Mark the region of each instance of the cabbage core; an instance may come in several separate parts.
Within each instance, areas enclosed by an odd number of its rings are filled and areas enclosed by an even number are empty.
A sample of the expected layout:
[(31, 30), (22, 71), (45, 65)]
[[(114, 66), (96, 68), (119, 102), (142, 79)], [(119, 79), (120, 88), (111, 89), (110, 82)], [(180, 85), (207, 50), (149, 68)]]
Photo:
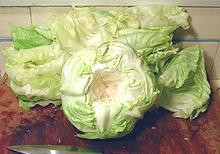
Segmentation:
[(94, 101), (100, 102), (104, 102), (106, 103), (111, 102), (116, 99), (117, 99), (117, 95), (118, 91), (121, 91), (122, 83), (123, 80), (122, 75), (120, 72), (112, 70), (108, 71), (99, 71), (94, 74), (94, 78), (93, 78), (89, 92), (90, 97), (94, 99)]

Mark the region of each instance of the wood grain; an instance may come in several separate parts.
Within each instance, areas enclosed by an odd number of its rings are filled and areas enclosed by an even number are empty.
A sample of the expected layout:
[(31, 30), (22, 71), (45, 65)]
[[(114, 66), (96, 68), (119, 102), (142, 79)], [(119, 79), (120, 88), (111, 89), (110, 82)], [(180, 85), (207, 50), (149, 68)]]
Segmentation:
[(64, 116), (62, 112), (59, 108), (53, 108), (53, 106), (49, 106), (45, 108), (41, 107), (36, 107), (28, 111), (23, 111), (18, 104), (18, 100), (8, 86), (7, 86), (6, 77), (0, 82), (0, 154), (12, 153), (7, 150), (7, 146), (18, 144), (47, 144), (68, 145), (84, 147), (98, 147), (103, 148), (105, 154), (125, 154), (129, 153), (136, 154), (174, 154), (216, 154), (220, 153), (220, 102), (215, 93), (212, 94), (207, 112), (203, 113), (200, 117), (192, 121), (188, 120), (173, 118), (171, 113), (162, 109), (158, 109), (154, 111), (146, 113), (143, 119), (138, 122), (133, 132), (126, 136), (118, 139), (98, 140), (88, 140), (75, 137), (75, 135), (78, 131), (74, 128)]

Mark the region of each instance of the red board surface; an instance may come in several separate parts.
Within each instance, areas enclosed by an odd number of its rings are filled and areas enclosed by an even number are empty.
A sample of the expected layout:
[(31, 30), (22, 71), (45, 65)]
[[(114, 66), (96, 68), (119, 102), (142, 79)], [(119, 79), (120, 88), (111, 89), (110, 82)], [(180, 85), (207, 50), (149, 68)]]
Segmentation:
[(214, 92), (212, 94), (207, 112), (203, 113), (200, 117), (192, 121), (183, 119), (173, 118), (171, 113), (162, 109), (158, 109), (154, 111), (146, 113), (143, 119), (138, 122), (133, 132), (126, 136), (118, 139), (98, 140), (89, 140), (77, 138), (75, 135), (77, 131), (65, 117), (60, 109), (49, 106), (44, 108), (42, 107), (36, 107), (28, 111), (25, 111), (20, 108), (18, 104), (18, 100), (11, 90), (7, 85), (5, 76), (0, 83), (0, 154), (12, 153), (7, 150), (7, 146), (11, 145), (26, 144), (47, 144), (68, 145), (84, 147), (98, 147), (103, 148), (105, 154), (124, 154), (128, 153), (147, 154), (189, 154), (208, 154), (220, 153), (220, 101)]

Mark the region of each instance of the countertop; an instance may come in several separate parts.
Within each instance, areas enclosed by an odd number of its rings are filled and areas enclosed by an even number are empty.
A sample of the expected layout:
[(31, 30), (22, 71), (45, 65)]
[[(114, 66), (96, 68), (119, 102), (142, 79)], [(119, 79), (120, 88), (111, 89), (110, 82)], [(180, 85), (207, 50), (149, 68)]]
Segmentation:
[(105, 154), (127, 154), (125, 153), (150, 154), (209, 154), (220, 153), (220, 101), (214, 91), (211, 96), (207, 112), (203, 113), (197, 118), (194, 121), (174, 118), (170, 112), (162, 109), (157, 109), (151, 112), (146, 113), (143, 119), (138, 122), (133, 132), (126, 136), (118, 139), (96, 140), (90, 140), (77, 138), (75, 135), (78, 131), (70, 123), (65, 117), (62, 112), (58, 107), (48, 106), (44, 108), (42, 107), (35, 107), (28, 111), (24, 111), (19, 107), (18, 100), (11, 90), (7, 85), (6, 76), (1, 80), (0, 87), (0, 154), (12, 153), (7, 150), (7, 146), (21, 144), (49, 144), (68, 145), (84, 147), (98, 147), (103, 148)]

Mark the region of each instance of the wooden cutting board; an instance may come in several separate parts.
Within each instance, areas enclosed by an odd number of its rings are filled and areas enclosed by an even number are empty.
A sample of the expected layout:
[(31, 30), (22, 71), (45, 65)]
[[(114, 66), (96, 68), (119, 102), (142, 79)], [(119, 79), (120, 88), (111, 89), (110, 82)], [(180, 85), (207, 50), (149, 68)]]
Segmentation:
[(220, 102), (215, 93), (212, 94), (208, 111), (204, 113), (198, 118), (192, 121), (188, 120), (173, 118), (170, 112), (160, 109), (146, 113), (143, 119), (138, 122), (133, 132), (129, 135), (118, 139), (98, 140), (88, 140), (75, 137), (77, 131), (64, 116), (62, 112), (59, 108), (53, 108), (53, 106), (49, 106), (45, 108), (41, 107), (36, 107), (28, 111), (23, 111), (18, 104), (18, 100), (11, 90), (7, 85), (5, 75), (0, 84), (0, 154), (12, 153), (7, 150), (7, 146), (21, 144), (47, 144), (68, 145), (84, 147), (102, 147), (105, 154), (125, 154), (127, 153), (148, 154), (220, 154)]

